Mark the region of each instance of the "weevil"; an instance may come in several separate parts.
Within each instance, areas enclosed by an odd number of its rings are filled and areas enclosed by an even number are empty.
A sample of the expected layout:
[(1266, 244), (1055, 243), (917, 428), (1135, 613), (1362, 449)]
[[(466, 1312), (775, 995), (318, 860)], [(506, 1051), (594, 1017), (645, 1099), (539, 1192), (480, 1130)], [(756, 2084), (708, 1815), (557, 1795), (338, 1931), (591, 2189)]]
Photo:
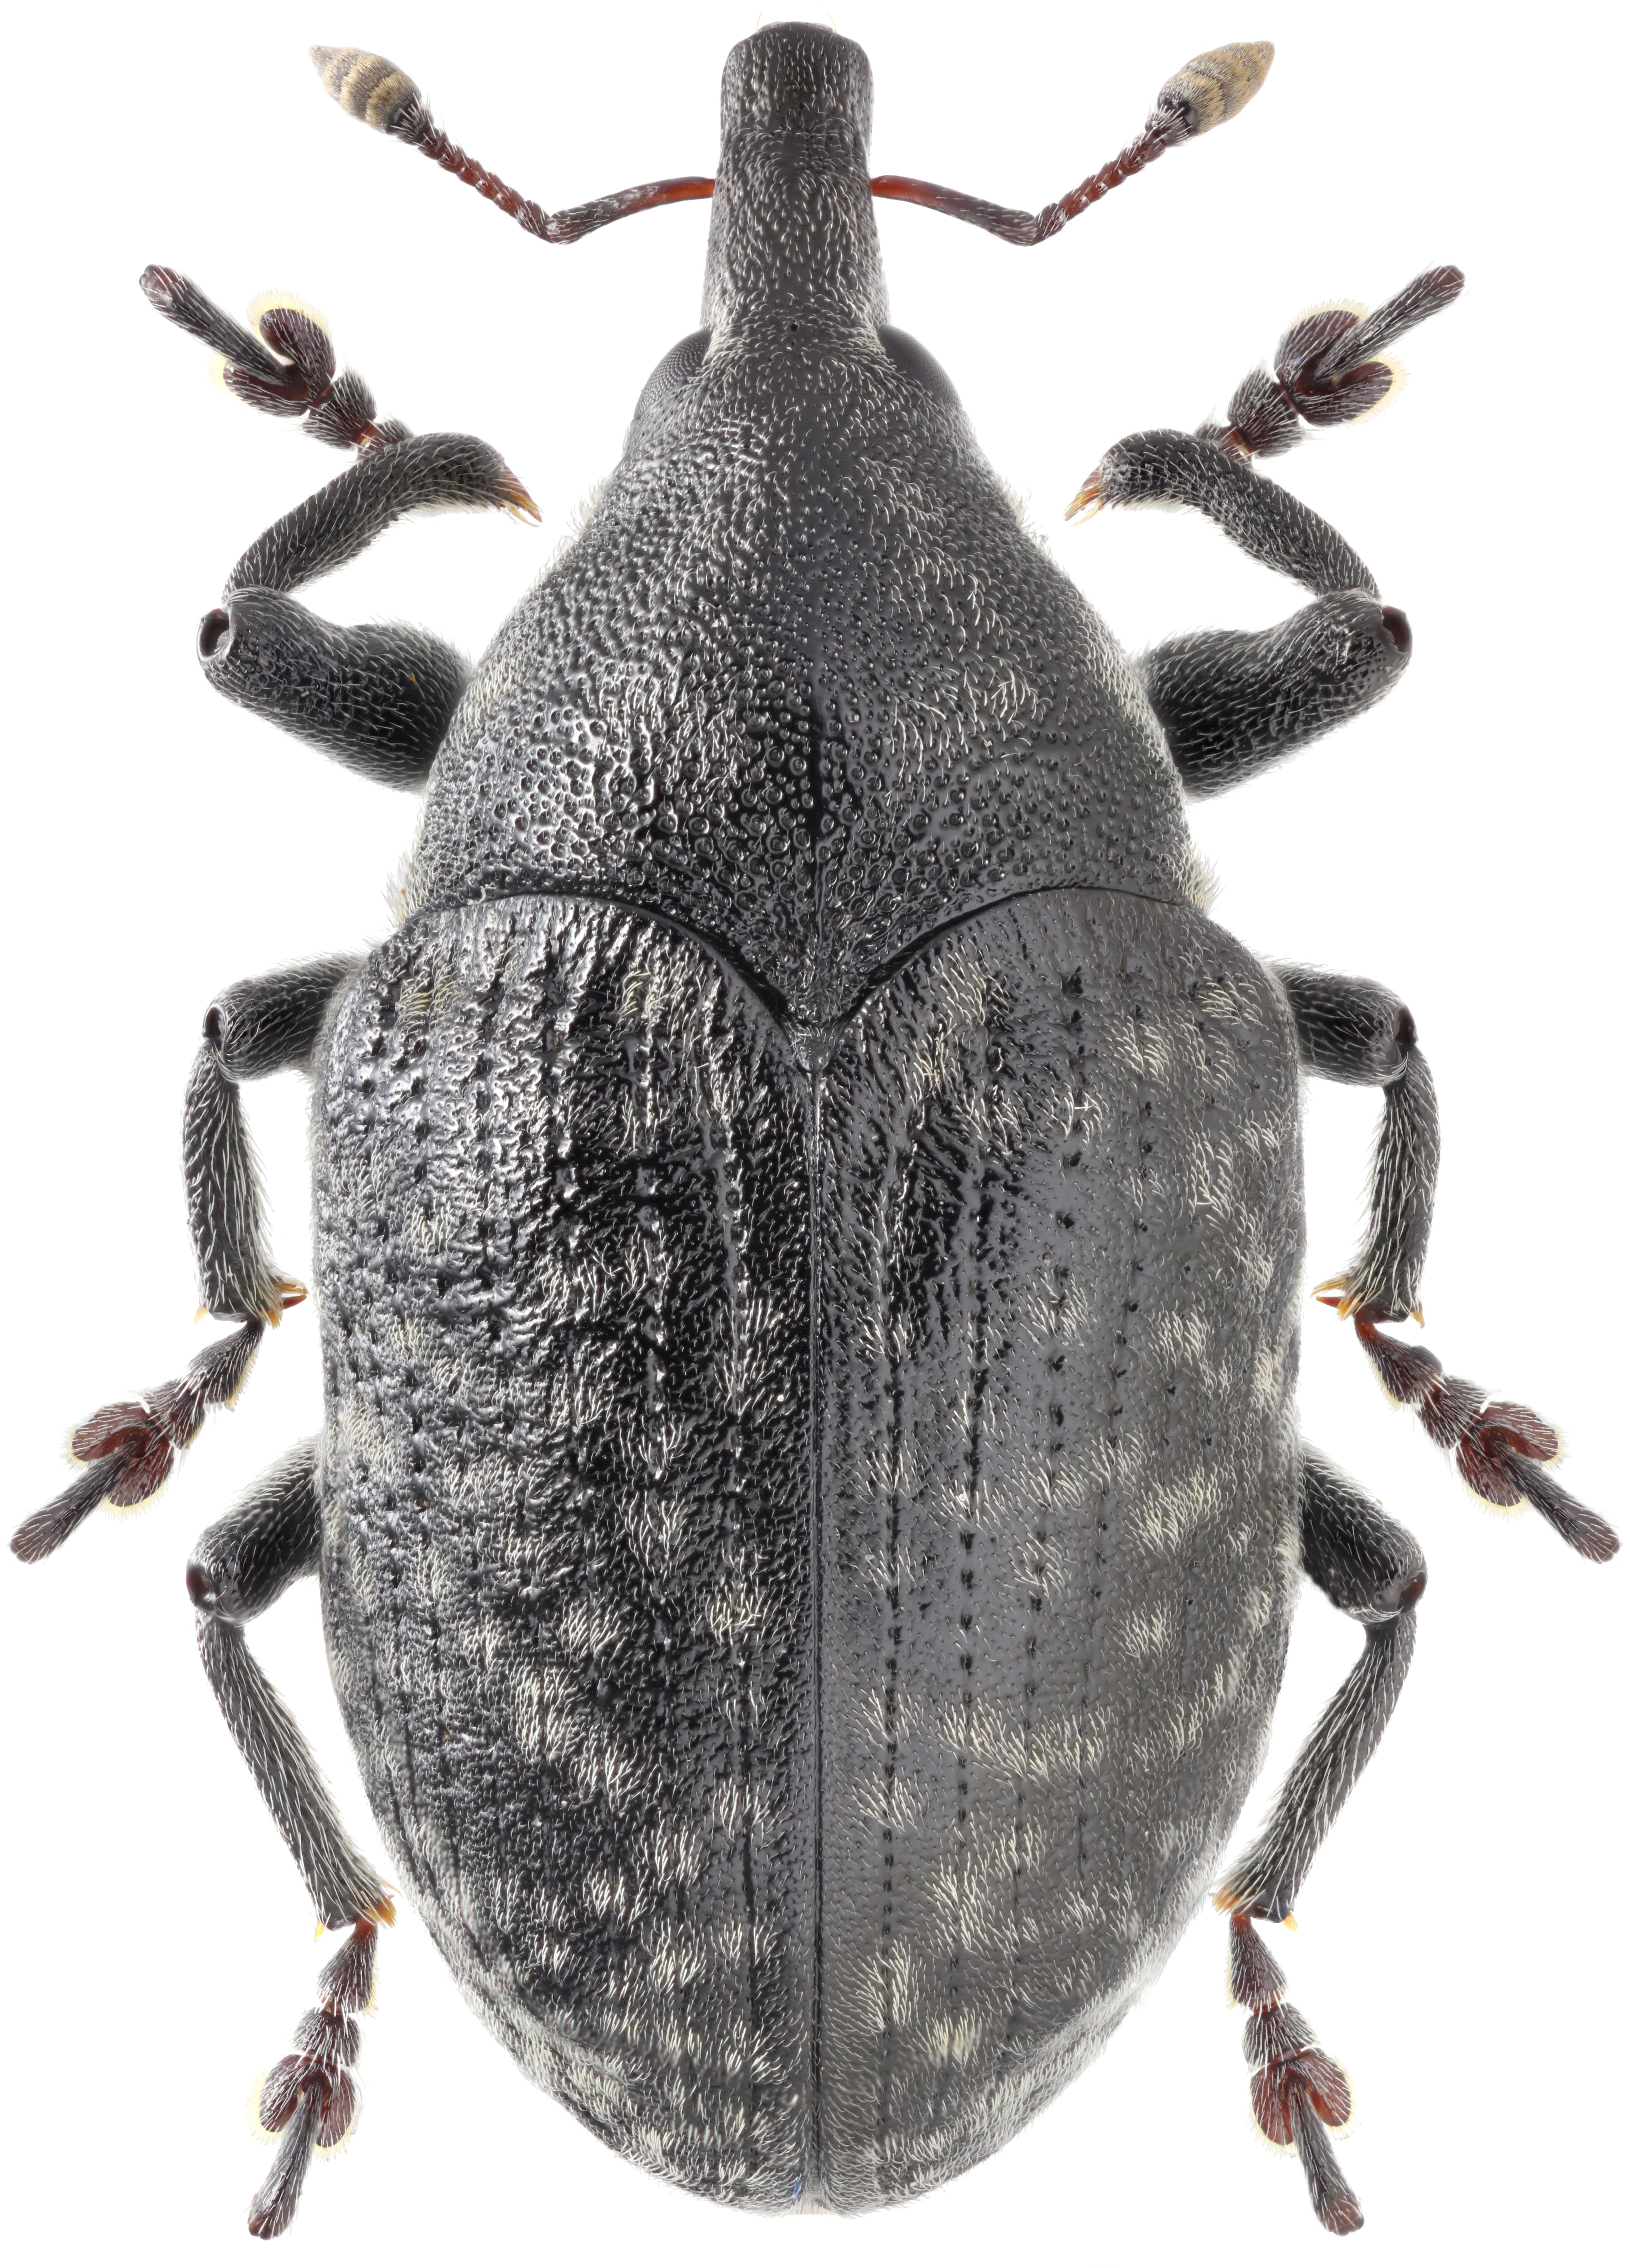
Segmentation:
[(1358, 2224), (1325, 2133), (1346, 2115), (1346, 2080), (1292, 2007), (1255, 1923), (1281, 1918), (1397, 1700), (1426, 1574), (1415, 1543), (1296, 1434), (1293, 1397), (1301, 1241), (1299, 1074), (1379, 1086), (1383, 1110), (1367, 1239), (1346, 1279), (1325, 1289), (1387, 1385), (1490, 1502), (1529, 1501), (1593, 1559), (1614, 1539), (1554, 1481), (1555, 1434), (1383, 1329), (1417, 1309), (1437, 1154), (1433, 1090), (1408, 1011), (1379, 987), (1262, 963), (1206, 920), (1182, 800), (1236, 784), (1380, 697), (1408, 660), (1409, 630), (1350, 549), (1256, 468), (1299, 432), (1376, 406), (1395, 338), (1460, 289), (1437, 269), (1376, 313), (1307, 318), (1199, 433), (1133, 435), (1082, 482), (1077, 504), (1185, 504), (1314, 594), (1278, 631), (1179, 638), (1132, 663), (1015, 521), (937, 364), (887, 321), (871, 200), (900, 196), (1034, 243), (1164, 151), (1235, 114), (1262, 82), (1268, 49), (1226, 48), (1178, 73), (1123, 157), (1036, 216), (868, 170), (869, 76), (858, 48), (822, 31), (776, 26), (729, 59), (719, 176), (655, 184), (559, 216), (526, 203), (447, 140), (402, 72), (353, 50), (318, 55), (341, 106), (434, 158), (552, 242), (678, 196), (714, 200), (703, 319), (641, 394), (623, 461), (571, 554), (525, 602), (477, 670), (423, 634), (323, 624), (291, 594), (416, 507), (530, 504), (494, 450), (384, 422), (309, 310), (275, 301), (241, 329), (173, 270), (149, 270), (148, 297), (220, 355), (229, 390), (357, 453), (353, 467), (253, 547), (200, 628), (200, 660), (220, 690), (426, 804), (401, 930), (383, 948), (232, 987), (211, 1005), (187, 1100), (183, 1155), (205, 1305), (235, 1329), (175, 1381), (79, 1428), (80, 1477), (18, 1535), (26, 1558), (53, 1550), (97, 1504), (143, 1501), (300, 1292), (268, 1256), (239, 1089), (282, 1066), (311, 1071), (327, 1425), (200, 1540), (188, 1574), (210, 1682), (327, 1925), (350, 1933), (259, 2106), (283, 2142), (250, 2226), (286, 2226), (313, 2148), (343, 2133), (387, 1887), (336, 1820), (299, 1735), (249, 1653), (244, 1625), (296, 1578), (319, 1572), (335, 1677), (391, 1862), (470, 1997), (529, 2072), (640, 2163), (727, 2202), (858, 2209), (933, 2186), (992, 2150), (1100, 2047), (1212, 1885), (1261, 1758), (1299, 1569), (1365, 1627), (1365, 1647), (1247, 1853), (1221, 1880), (1258, 2124), (1299, 2152), (1326, 2225)]

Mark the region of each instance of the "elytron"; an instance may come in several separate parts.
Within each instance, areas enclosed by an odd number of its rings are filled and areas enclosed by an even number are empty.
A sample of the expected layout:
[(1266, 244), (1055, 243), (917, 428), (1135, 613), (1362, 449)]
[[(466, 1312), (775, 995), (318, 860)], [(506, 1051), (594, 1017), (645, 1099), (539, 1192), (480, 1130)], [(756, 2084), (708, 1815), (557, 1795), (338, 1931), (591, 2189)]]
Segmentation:
[[(240, 326), (175, 269), (142, 276), (153, 307), (214, 351), (228, 391), (353, 457), (244, 554), (197, 636), (203, 674), (226, 696), (424, 804), (401, 924), (385, 944), (231, 985), (210, 1004), (184, 1108), (183, 1167), (204, 1308), (232, 1327), (170, 1381), (79, 1426), (75, 1479), (13, 1539), (26, 1561), (54, 1552), (97, 1506), (144, 1502), (304, 1292), (270, 1258), (240, 1089), (285, 1067), (309, 1075), (325, 1423), (198, 1540), (187, 1575), (209, 1680), (326, 1926), (348, 1933), (257, 2106), (279, 2146), (249, 2228), (286, 2228), (313, 2154), (351, 2125), (361, 2028), (393, 1892), (343, 1828), (302, 1736), (248, 1650), (245, 1626), (298, 1578), (318, 1575), (331, 1669), (390, 1866), (472, 2003), (528, 2074), (638, 2164), (732, 2205), (861, 2211), (933, 2188), (996, 2149), (1098, 2051), (1210, 1893), (1224, 1912), (1258, 2125), (1299, 2155), (1319, 2220), (1341, 2233), (1362, 2219), (1329, 2139), (1349, 2115), (1348, 2080), (1294, 2007), (1258, 1925), (1286, 1919), (1322, 1837), (1375, 1749), (1408, 1670), (1426, 1566), (1417, 1543), (1299, 1433), (1294, 1403), (1304, 1238), (1299, 1080), (1310, 1074), (1382, 1091), (1368, 1231), (1348, 1271), (1321, 1288), (1383, 1381), (1489, 1504), (1530, 1504), (1580, 1553), (1604, 1560), (1617, 1539), (1555, 1480), (1556, 1432), (1382, 1327), (1418, 1315), (1438, 1157), (1436, 1102), (1409, 1009), (1376, 983), (1260, 961), (1209, 919), (1184, 803), (1237, 785), (1379, 700), (1406, 668), (1411, 630), (1348, 544), (1258, 468), (1302, 432), (1370, 413), (1395, 387), (1394, 342), (1460, 293), (1459, 271), (1434, 268), (1375, 311), (1315, 310), (1197, 432), (1141, 431), (1107, 451), (1072, 506), (1185, 505), (1310, 595), (1273, 630), (1181, 635), (1132, 659), (1016, 517), (938, 362), (889, 320), (873, 206), (902, 198), (1034, 246), (1168, 151), (1233, 118), (1263, 86), (1272, 48), (1227, 46), (1184, 67), (1119, 158), (1034, 215), (870, 167), (871, 77), (860, 49), (824, 28), (771, 25), (726, 60), (719, 170), (546, 214), (451, 143), (402, 70), (357, 49), (313, 51), (340, 107), (448, 169), (550, 245), (676, 199), (712, 200), (700, 328), (658, 364), (583, 531), (475, 663), (422, 630), (328, 623), (293, 595), (417, 509), (535, 508), (494, 448), (386, 419), (309, 307), (272, 298)], [(1262, 1761), (1302, 1577), (1363, 1626), (1364, 1646), (1241, 1859), (1222, 1860)]]

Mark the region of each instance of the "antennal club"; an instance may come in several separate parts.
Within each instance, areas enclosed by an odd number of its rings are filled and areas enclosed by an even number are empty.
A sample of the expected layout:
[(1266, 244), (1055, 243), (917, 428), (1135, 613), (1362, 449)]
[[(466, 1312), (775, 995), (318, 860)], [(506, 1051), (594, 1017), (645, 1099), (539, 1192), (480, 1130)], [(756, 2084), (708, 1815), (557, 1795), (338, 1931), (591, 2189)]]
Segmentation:
[(1260, 89), (1274, 55), (1272, 42), (1234, 43), (1194, 58), (1163, 85), (1141, 135), (1116, 158), (1060, 200), (1033, 214), (1001, 207), (929, 182), (889, 174), (872, 180), (873, 195), (918, 203), (981, 227), (1014, 245), (1029, 246), (1045, 241), (1089, 206), (1133, 176), (1167, 150), (1205, 133), (1236, 115)]
[(527, 231), (550, 243), (569, 243), (609, 223), (657, 206), (712, 196), (714, 184), (711, 178), (684, 177), (641, 185), (577, 207), (550, 213), (520, 195), (454, 144), (435, 122), (415, 81), (389, 60), (357, 48), (313, 47), (310, 53), (326, 89), (347, 114), (415, 148), (486, 197)]

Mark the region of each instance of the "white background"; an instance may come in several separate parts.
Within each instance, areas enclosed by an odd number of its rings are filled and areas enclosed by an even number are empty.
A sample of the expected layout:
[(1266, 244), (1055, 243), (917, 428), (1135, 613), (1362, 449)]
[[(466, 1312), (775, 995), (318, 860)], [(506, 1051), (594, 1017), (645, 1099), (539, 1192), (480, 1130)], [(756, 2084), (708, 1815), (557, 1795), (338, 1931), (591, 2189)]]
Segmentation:
[[(1568, 1484), (1622, 1521), (1623, 586), (1625, 411), (1615, 122), (1622, 106), (1595, 11), (1553, 6), (1504, 36), (1496, 10), (1348, 10), (1296, 0), (1113, 8), (856, 6), (878, 83), (874, 164), (1033, 207), (1105, 160), (1135, 132), (1162, 80), (1191, 53), (1235, 36), (1273, 36), (1279, 57), (1242, 119), (1169, 157), (1039, 251), (896, 205), (879, 210), (896, 320), (931, 347), (1038, 527), (1130, 647), (1204, 622), (1267, 624), (1301, 601), (1197, 519), (1109, 515), (1066, 531), (1061, 510), (1085, 470), (1125, 431), (1194, 424), (1309, 302), (1352, 295), (1374, 304), (1426, 265), (1459, 261), (1464, 301), (1405, 345), (1413, 382), (1378, 422), (1311, 440), (1282, 476), (1350, 538), (1416, 632), (1415, 662), (1381, 710), (1277, 775), (1195, 814), (1222, 881), (1216, 915), (1255, 947), (1383, 979), (1413, 1005), (1442, 1099), (1428, 1342), (1457, 1370), (1552, 1413), (1569, 1429)], [(149, 261), (176, 263), (234, 308), (272, 284), (326, 309), (342, 350), (417, 429), (468, 429), (498, 444), (538, 498), (541, 535), (494, 516), (401, 529), (319, 600), (341, 619), (420, 618), (478, 652), (614, 459), (640, 383), (695, 322), (708, 211), (688, 205), (552, 250), (395, 145), (365, 133), (326, 100), (305, 43), (363, 40), (418, 77), (454, 134), (529, 195), (576, 202), (623, 184), (712, 167), (726, 48), (751, 9), (348, 1), (333, 17), (284, 9), (157, 6), (71, 33), (37, 14), (9, 52), (8, 1521), (55, 1492), (63, 1429), (99, 1403), (173, 1376), (203, 1336), (177, 1175), (178, 1110), (198, 1022), (224, 981), (380, 937), (414, 809), (214, 698), (192, 652), (195, 623), (238, 552), (342, 463), (208, 383), (205, 354), (149, 311), (135, 279)], [(1409, 1419), (1389, 1411), (1347, 1331), (1309, 1310), (1302, 1397), (1309, 1436), (1364, 1479), (1422, 1537), (1432, 1569), (1413, 1678), (1279, 1947), (1294, 1997), (1356, 2078), (1359, 2121), (1342, 2147), (1376, 2262), (1614, 2257), (1623, 2183), (1623, 1578), (1575, 1560), (1534, 1516), (1478, 1509)], [(239, 1411), (212, 1418), (168, 1495), (144, 1515), (93, 1519), (48, 1566), (4, 1566), (9, 2165), (4, 2235), (18, 2263), (238, 2257), (267, 2163), (241, 2109), (255, 2073), (283, 2052), (320, 1959), (303, 1893), (217, 1718), (181, 1584), (191, 1538), (320, 1413), (315, 1318), (308, 1307), (269, 1343)], [(994, 2161), (881, 2220), (749, 2221), (663, 2191), (534, 2093), (467, 2014), (411, 1916), (387, 1939), (361, 2125), (343, 2161), (314, 2168), (285, 2257), (912, 2267), (1041, 2253), (1146, 2261), (1329, 2260), (1294, 2169), (1253, 2146), (1221, 1929), (1206, 1916), (1100, 2063)], [(1375, 1098), (1324, 1086), (1309, 1094), (1310, 1278), (1348, 1257)], [(306, 1725), (366, 1847), (378, 1852), (328, 1686), (309, 1587), (254, 1637)], [(303, 1092), (293, 1079), (254, 1090), (280, 1262), (304, 1275)], [(1312, 1595), (1298, 1622), (1270, 1774), (1277, 1774), (1355, 1651), (1355, 1633)]]

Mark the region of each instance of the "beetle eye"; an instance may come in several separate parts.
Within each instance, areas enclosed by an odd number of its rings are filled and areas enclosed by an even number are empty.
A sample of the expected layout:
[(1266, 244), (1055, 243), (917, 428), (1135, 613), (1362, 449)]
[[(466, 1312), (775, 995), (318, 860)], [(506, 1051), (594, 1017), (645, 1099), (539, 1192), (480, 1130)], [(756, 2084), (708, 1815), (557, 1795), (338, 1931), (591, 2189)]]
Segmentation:
[(878, 325), (878, 337), (895, 368), (909, 380), (922, 388), (933, 398), (953, 408), (961, 408), (960, 399), (949, 377), (934, 357), (916, 340), (893, 326)]
[(643, 389), (634, 414), (636, 423), (659, 409), (682, 389), (704, 361), (712, 337), (710, 328), (691, 334), (675, 345), (655, 368)]

